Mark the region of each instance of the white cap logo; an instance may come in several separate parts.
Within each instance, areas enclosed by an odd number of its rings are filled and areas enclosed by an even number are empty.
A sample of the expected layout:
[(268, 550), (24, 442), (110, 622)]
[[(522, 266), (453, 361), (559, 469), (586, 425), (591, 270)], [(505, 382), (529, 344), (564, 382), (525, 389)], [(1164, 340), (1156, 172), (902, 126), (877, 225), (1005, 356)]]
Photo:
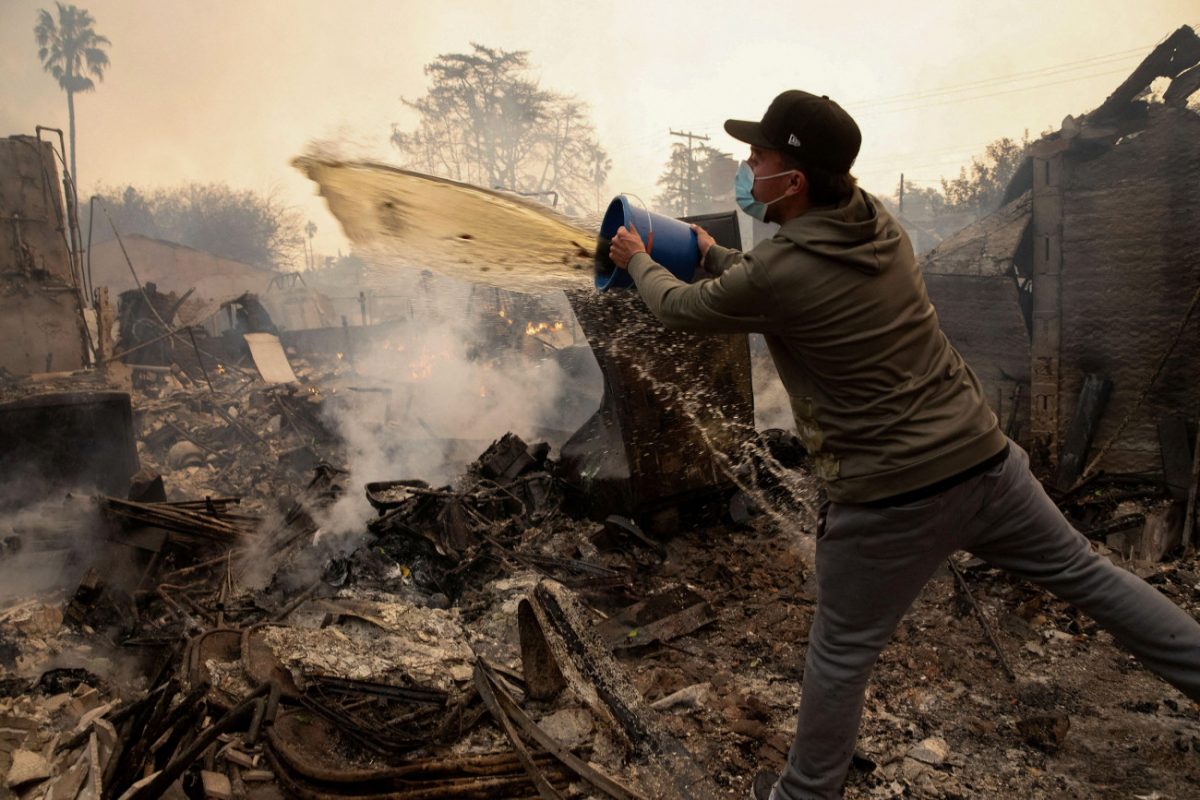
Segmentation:
[(797, 136), (793, 133), (794, 134), (789, 134), (788, 145), (790, 146), (799, 147), (801, 146), (801, 142)]

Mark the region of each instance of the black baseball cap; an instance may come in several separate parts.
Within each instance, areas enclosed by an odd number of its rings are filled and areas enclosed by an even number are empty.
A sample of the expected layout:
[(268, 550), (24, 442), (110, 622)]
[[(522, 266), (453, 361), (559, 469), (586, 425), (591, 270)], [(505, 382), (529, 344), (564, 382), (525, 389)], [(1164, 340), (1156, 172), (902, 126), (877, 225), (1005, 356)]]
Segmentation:
[(757, 147), (779, 150), (806, 164), (838, 173), (848, 173), (861, 147), (861, 132), (852, 117), (835, 102), (823, 95), (819, 96), (799, 90), (788, 90), (777, 96), (772, 102), (760, 122), (728, 119), (724, 124), (725, 131), (734, 138)]

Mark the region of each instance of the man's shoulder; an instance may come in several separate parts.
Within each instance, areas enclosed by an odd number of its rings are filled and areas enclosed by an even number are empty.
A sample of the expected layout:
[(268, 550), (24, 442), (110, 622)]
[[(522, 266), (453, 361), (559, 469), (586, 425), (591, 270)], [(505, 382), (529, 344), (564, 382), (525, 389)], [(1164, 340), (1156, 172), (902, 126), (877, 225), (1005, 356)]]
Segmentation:
[(776, 232), (770, 238), (764, 239), (748, 252), (747, 267), (752, 270), (761, 270), (772, 276), (777, 280), (785, 275), (795, 278), (799, 277), (809, 268), (816, 267), (821, 260), (792, 239), (780, 232)]

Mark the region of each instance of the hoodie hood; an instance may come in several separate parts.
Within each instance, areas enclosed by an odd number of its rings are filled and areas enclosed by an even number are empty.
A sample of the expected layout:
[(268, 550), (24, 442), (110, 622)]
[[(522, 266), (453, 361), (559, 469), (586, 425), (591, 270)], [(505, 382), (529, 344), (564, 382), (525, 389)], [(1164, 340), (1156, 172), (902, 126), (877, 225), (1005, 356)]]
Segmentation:
[(803, 251), (812, 253), (824, 259), (838, 262), (868, 274), (877, 274), (887, 269), (900, 251), (903, 235), (899, 225), (878, 200), (860, 188), (856, 188), (851, 198), (843, 205), (818, 207), (784, 224), (775, 235), (784, 238)]

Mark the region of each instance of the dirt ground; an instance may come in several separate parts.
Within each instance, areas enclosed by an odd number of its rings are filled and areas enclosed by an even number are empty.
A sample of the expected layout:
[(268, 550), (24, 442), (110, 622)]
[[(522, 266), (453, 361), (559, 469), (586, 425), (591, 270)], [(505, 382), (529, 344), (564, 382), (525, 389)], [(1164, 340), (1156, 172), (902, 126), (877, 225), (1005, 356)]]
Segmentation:
[[(927, 585), (881, 657), (870, 685), (858, 752), (846, 791), (847, 798), (931, 797), (1184, 798), (1200, 796), (1200, 707), (1141, 667), (1092, 622), (1032, 584), (969, 562), (965, 574), (1018, 679), (1009, 682), (975, 615), (957, 592), (951, 572), (944, 567)], [(719, 782), (740, 797), (757, 768), (777, 769), (786, 759), (802, 684), (807, 634), (816, 605), (803, 566), (807, 542), (766, 522), (754, 530), (710, 529), (686, 533), (670, 543), (670, 564), (720, 611), (714, 626), (626, 664), (651, 702), (692, 683), (712, 685), (712, 701), (671, 715), (669, 724)], [(1193, 615), (1200, 616), (1200, 576), (1196, 559), (1133, 567)]]
[[(119, 636), (69, 617), (73, 586), (45, 596), (15, 598), (0, 610), (0, 775), (14, 752), (46, 756), (50, 777), (0, 794), (30, 800), (87, 772), (86, 751), (59, 748), (85, 720), (152, 693), (152, 680), (136, 668), (137, 643), (176, 643), (222, 626), (245, 630), (270, 620), (296, 642), (326, 642), (315, 649), (291, 644), (294, 670), (384, 680), (394, 669), (381, 645), (357, 650), (361, 629), (404, 652), (427, 648), (425, 684), (470, 685), (472, 649), (517, 674), (522, 670), (516, 606), (540, 580), (566, 564), (586, 567), (579, 597), (595, 612), (595, 626), (636, 599), (667, 591), (687, 592), (709, 603), (712, 621), (661, 642), (617, 646), (616, 663), (723, 797), (744, 797), (757, 769), (778, 769), (786, 759), (801, 693), (808, 632), (816, 606), (812, 573), (813, 541), (802, 511), (782, 511), (677, 531), (654, 544), (627, 539), (604, 543), (604, 524), (571, 519), (549, 498), (537, 514), (486, 518), (499, 495), (428, 491), (427, 510), (389, 527), (374, 519), (352, 555), (324, 551), (301, 518), (280, 521), (275, 509), (284, 495), (301, 495), (313, 471), (289, 456), (302, 441), (335, 461), (339, 452), (303, 423), (307, 392), (292, 400), (255, 390), (222, 394), (227, 413), (213, 415), (207, 388), (169, 389), (135, 397), (142, 463), (162, 473), (170, 500), (195, 500), (239, 490), (241, 513), (263, 517), (290, 541), (289, 549), (249, 551), (262, 581), (240, 585), (220, 556), (212, 578), (171, 588), (192, 612), (169, 608), (142, 591), (138, 627)], [(1017, 679), (1010, 680), (948, 566), (933, 577), (883, 653), (870, 686), (857, 752), (846, 790), (847, 798), (1200, 798), (1200, 708), (1139, 666), (1093, 623), (1032, 585), (961, 555), (956, 561)], [(1190, 613), (1200, 618), (1200, 560), (1174, 552), (1162, 563), (1126, 562), (1098, 542), (1100, 551), (1140, 575)], [(578, 747), (594, 762), (636, 786), (638, 773), (598, 718), (573, 726)], [(240, 798), (277, 798), (291, 795), (263, 764), (270, 748), (238, 734), (223, 747), (241, 747), (256, 764)], [(429, 548), (453, 528), (462, 539), (451, 598), (421, 586), (422, 572), (441, 564)], [(541, 725), (587, 718), (586, 702), (538, 703), (523, 702)], [(496, 753), (508, 745), (487, 718), (453, 753)], [(1080, 527), (1097, 526), (1130, 509), (1100, 500), (1084, 507)], [(43, 688), (46, 671), (64, 667), (90, 670), (68, 687)], [(231, 702), (251, 686), (236, 660), (227, 666)], [(455, 666), (435, 663), (450, 631), (459, 631)], [(212, 452), (177, 452), (187, 438), (223, 444)], [(607, 588), (588, 596), (588, 574), (618, 576)], [(472, 515), (449, 526), (442, 511), (466, 505)], [(208, 753), (205, 770), (240, 774)], [(567, 797), (602, 796), (574, 780)], [(189, 685), (189, 668), (176, 666), (180, 699)], [(166, 735), (156, 763), (160, 770), (174, 750)], [(187, 563), (158, 563), (161, 582)], [(407, 614), (425, 622), (411, 631), (396, 622)], [(361, 746), (342, 743), (349, 764)], [(170, 795), (201, 797), (194, 785)], [(400, 763), (375, 757), (372, 768)], [(209, 669), (215, 683), (225, 667)], [(553, 470), (552, 460), (530, 468)]]

